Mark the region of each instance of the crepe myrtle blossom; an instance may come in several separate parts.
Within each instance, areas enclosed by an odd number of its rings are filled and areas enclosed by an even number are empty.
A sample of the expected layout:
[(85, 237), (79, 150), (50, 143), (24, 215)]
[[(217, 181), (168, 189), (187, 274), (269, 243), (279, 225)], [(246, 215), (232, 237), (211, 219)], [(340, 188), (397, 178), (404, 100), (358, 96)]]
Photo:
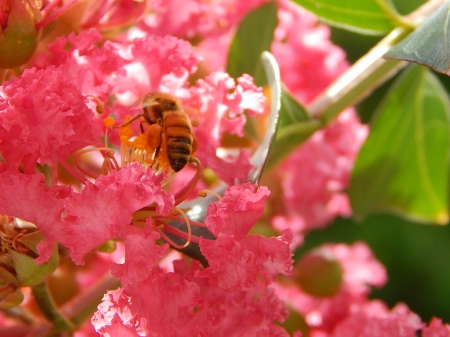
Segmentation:
[(419, 336), (424, 337), (450, 336), (450, 326), (447, 324), (443, 324), (441, 320), (433, 317), (428, 325), (421, 321), (420, 317), (416, 314), (410, 311), (408, 307), (402, 303), (397, 304), (391, 310), (382, 302), (377, 300), (373, 300), (361, 305), (355, 305), (352, 309), (350, 315), (337, 325), (332, 333), (328, 335), (324, 334), (318, 336), (344, 337), (357, 337), (394, 336), (415, 337)]
[[(303, 235), (313, 228), (322, 228), (328, 225), (336, 216), (351, 216), (351, 208), (345, 191), (348, 186), (350, 173), (359, 150), (368, 133), (368, 128), (360, 122), (355, 110), (351, 108), (344, 110), (329, 126), (319, 130), (287, 158), (279, 167), (278, 173), (281, 181), (281, 194), (282, 202), (274, 204), (273, 226), (279, 230), (291, 227), (295, 234), (294, 246), (300, 245), (303, 240)], [(348, 68), (344, 52), (330, 42), (330, 29), (323, 25), (318, 24), (317, 18), (291, 1), (278, 1), (279, 7), (278, 15), (279, 19), (271, 49), (280, 65), (281, 78), (288, 89), (301, 103), (307, 104)]]
[[(160, 246), (155, 244), (158, 234), (145, 230), (129, 241), (130, 247), (124, 264), (113, 266), (113, 274), (121, 278), (123, 287), (119, 290), (107, 292), (92, 321), (97, 330), (103, 335), (120, 336), (120, 331), (126, 331), (140, 337), (151, 334), (169, 336), (189, 335), (212, 336), (247, 336), (252, 335), (275, 336), (287, 336), (286, 332), (273, 321), (284, 321), (287, 313), (283, 304), (267, 286), (273, 282), (278, 273), (289, 274), (292, 268), (291, 254), (288, 245), (292, 237), (289, 231), (278, 238), (267, 238), (257, 235), (247, 235), (252, 223), (261, 215), (268, 189), (248, 184), (230, 187), (225, 193), (223, 199), (211, 204), (205, 222), (210, 230), (217, 236), (216, 240), (199, 239), (200, 249), (208, 261), (210, 267), (202, 268), (198, 262), (193, 262), (188, 266), (185, 259), (174, 261), (174, 268), (172, 272), (163, 271), (156, 262), (166, 254), (168, 248), (167, 244)], [(235, 324), (238, 318), (247, 317), (243, 323)], [(237, 226), (236, 221), (242, 226)]]
[[(367, 125), (362, 125), (354, 108), (349, 108), (344, 111), (328, 126), (318, 131), (287, 158), (277, 169), (277, 180), (273, 179), (274, 173), (264, 183), (280, 193), (269, 199), (273, 227), (279, 231), (290, 228), (294, 231), (295, 236), (293, 248), (301, 244), (305, 233), (312, 229), (326, 227), (336, 216), (351, 216), (351, 209), (348, 198), (345, 192), (354, 161), (368, 133)], [(317, 18), (290, 0), (278, 0), (278, 23), (271, 46), (271, 51), (280, 65), (281, 78), (285, 86), (299, 102), (306, 105), (349, 67), (344, 51), (330, 41), (330, 28), (319, 23)], [(165, 2), (164, 6), (157, 7), (148, 20), (140, 28), (155, 32), (169, 32), (180, 35), (179, 27), (187, 28), (183, 32), (192, 31), (191, 35), (196, 35), (197, 49), (202, 56), (201, 69), (209, 71), (222, 70), (226, 68), (227, 57), (233, 34), (238, 22), (244, 18), (238, 15), (227, 21), (227, 26), (220, 29), (209, 30), (210, 34), (206, 34), (199, 27), (191, 23), (201, 11), (199, 1), (189, 1), (192, 12), (184, 13), (180, 20), (173, 22), (163, 20), (167, 12), (176, 2)], [(249, 1), (244, 5), (255, 8), (267, 2), (263, 1), (255, 2)], [(224, 2), (219, 1), (216, 6), (221, 6)]]
[[(450, 336), (450, 326), (443, 324), (441, 320), (433, 318), (428, 326), (403, 303), (399, 303), (390, 309), (381, 301), (368, 299), (372, 287), (382, 287), (387, 281), (386, 269), (376, 259), (366, 244), (362, 242), (357, 242), (351, 245), (341, 244), (325, 244), (306, 254), (294, 265), (293, 276), (273, 285), (278, 296), (284, 299), (291, 312), (298, 319), (287, 323), (286, 328), (290, 330), (302, 328), (310, 337), (389, 337), (393, 336), (412, 337), (418, 336), (420, 330), (422, 337), (441, 336)], [(305, 326), (301, 327), (302, 321)]]
[[(224, 196), (210, 207), (204, 224), (188, 220), (180, 204), (196, 186), (205, 166), (217, 171), (217, 177), (232, 184), (236, 181), (244, 182), (251, 167), (248, 151), (240, 149), (237, 157), (218, 157), (216, 153), (226, 133), (242, 136), (246, 117), (262, 113), (264, 100), (262, 89), (255, 86), (249, 75), (233, 80), (227, 73), (215, 72), (191, 85), (188, 78), (194, 71), (199, 57), (187, 42), (171, 37), (149, 36), (128, 41), (100, 43), (100, 34), (93, 30), (58, 38), (48, 46), (48, 51), (39, 55), (32, 68), (24, 70), (21, 75), (4, 83), (0, 89), (0, 151), (2, 155), (0, 166), (0, 214), (26, 222), (32, 226), (29, 231), (42, 233), (43, 239), (25, 252), (39, 264), (46, 265), (54, 258), (56, 243), (75, 264), (85, 264), (86, 256), (109, 240), (123, 241), (124, 262), (112, 265), (111, 273), (121, 280), (122, 288), (107, 293), (92, 322), (99, 334), (122, 336), (121, 331), (144, 335), (159, 333), (170, 336), (182, 329), (188, 335), (195, 333), (206, 335), (252, 335), (283, 336), (288, 334), (275, 322), (282, 322), (288, 315), (284, 305), (269, 287), (279, 273), (289, 275), (293, 266), (289, 246), (293, 237), (288, 229), (278, 239), (247, 234), (261, 215), (269, 192), (267, 188), (246, 183), (229, 187)], [(140, 142), (139, 123), (122, 124), (129, 118), (142, 110), (129, 102), (145, 93), (154, 91), (169, 92), (179, 98), (189, 117), (197, 119), (199, 126), (193, 129), (201, 145), (192, 161), (196, 172), (184, 187), (174, 189), (169, 185), (176, 174)], [(197, 243), (209, 266), (193, 262), (188, 266), (185, 259), (175, 260), (172, 272), (162, 268), (158, 263), (170, 253), (170, 245), (181, 249), (191, 242)], [(209, 240), (191, 234), (190, 226), (206, 226), (217, 239)], [(20, 284), (21, 268), (13, 264), (7, 267), (15, 290)], [(165, 235), (165, 230), (186, 240), (184, 245), (177, 245)], [(185, 222), (186, 232), (170, 228), (169, 222), (175, 220)], [(236, 327), (235, 320), (246, 315), (246, 324)], [(11, 240), (16, 240), (21, 229), (13, 230)], [(150, 51), (152, 56), (144, 58)]]
[(338, 323), (348, 316), (355, 304), (365, 303), (370, 292), (371, 286), (381, 287), (386, 283), (387, 277), (385, 269), (375, 258), (367, 245), (361, 241), (349, 246), (344, 244), (326, 244), (306, 254), (294, 265), (293, 278), (280, 283), (276, 287), (279, 296), (285, 300), (290, 308), (301, 315), (310, 329), (330, 333)]

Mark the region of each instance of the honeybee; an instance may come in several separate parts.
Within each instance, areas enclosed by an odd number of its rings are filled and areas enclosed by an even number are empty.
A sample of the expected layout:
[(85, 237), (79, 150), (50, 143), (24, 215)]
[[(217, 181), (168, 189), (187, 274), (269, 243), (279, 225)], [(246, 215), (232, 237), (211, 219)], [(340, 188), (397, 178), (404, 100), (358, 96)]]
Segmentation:
[[(189, 118), (184, 111), (178, 99), (169, 94), (161, 93), (150, 93), (144, 99), (142, 105), (143, 113), (136, 116), (120, 126), (128, 125), (139, 117), (143, 117), (146, 123), (150, 125), (148, 133), (148, 142), (152, 143), (152, 147), (156, 148), (155, 153), (155, 158), (157, 158), (162, 146), (163, 146), (172, 169), (177, 172), (184, 168), (188, 162), (191, 155), (196, 150), (196, 139), (192, 132), (192, 126)], [(144, 133), (143, 122), (141, 122), (140, 127), (142, 133)]]

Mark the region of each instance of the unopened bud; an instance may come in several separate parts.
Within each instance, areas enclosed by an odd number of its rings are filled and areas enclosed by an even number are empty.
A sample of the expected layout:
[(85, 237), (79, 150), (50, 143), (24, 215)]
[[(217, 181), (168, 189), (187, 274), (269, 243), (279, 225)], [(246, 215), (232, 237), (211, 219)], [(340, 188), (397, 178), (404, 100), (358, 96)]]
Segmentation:
[(8, 18), (5, 28), (0, 33), (0, 68), (14, 68), (22, 65), (30, 59), (36, 49), (38, 41), (37, 37), (37, 33), (33, 19), (23, 3), (19, 0), (11, 0), (11, 10), (5, 14)]
[(317, 249), (308, 253), (300, 259), (295, 268), (296, 272), (296, 279), (302, 289), (306, 292), (314, 296), (321, 297), (330, 297), (336, 294), (340, 289), (342, 284), (343, 274), (342, 269), (339, 263), (332, 254), (323, 249)]

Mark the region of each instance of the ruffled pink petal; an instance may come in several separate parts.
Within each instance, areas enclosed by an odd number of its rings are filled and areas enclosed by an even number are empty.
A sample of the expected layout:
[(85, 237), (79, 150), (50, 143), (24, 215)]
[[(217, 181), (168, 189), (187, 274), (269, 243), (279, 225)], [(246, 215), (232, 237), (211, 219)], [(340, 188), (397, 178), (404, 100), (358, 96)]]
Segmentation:
[(245, 237), (250, 229), (261, 215), (264, 209), (265, 201), (270, 192), (266, 187), (262, 186), (252, 185), (249, 182), (244, 184), (227, 188), (222, 201), (217, 201), (209, 206), (205, 223), (210, 231), (217, 236), (220, 234), (228, 234), (233, 235), (235, 239), (239, 240)]
[(146, 206), (156, 204), (156, 211), (161, 215), (167, 215), (174, 205), (173, 195), (166, 193), (161, 187), (162, 175), (157, 176), (152, 172), (135, 163), (131, 163), (118, 171), (97, 179), (95, 185), (87, 184), (81, 194), (74, 193), (65, 201), (64, 206), (65, 213), (64, 224), (61, 228), (54, 228), (58, 233), (58, 241), (64, 244), (68, 249), (74, 262), (82, 265), (84, 255), (89, 251), (109, 239), (124, 237), (130, 234), (139, 232), (138, 228), (130, 225), (133, 213)]
[(56, 165), (57, 161), (64, 161), (73, 152), (88, 145), (96, 144), (97, 140), (91, 125), (93, 117), (92, 111), (86, 106), (85, 98), (60, 69), (51, 67), (44, 70), (36, 70), (36, 68), (25, 70), (21, 76), (5, 83), (0, 94), (5, 100), (1, 105), (3, 109), (0, 113), (0, 151), (7, 162), (11, 164), (23, 164), (26, 172), (34, 172), (35, 163)]

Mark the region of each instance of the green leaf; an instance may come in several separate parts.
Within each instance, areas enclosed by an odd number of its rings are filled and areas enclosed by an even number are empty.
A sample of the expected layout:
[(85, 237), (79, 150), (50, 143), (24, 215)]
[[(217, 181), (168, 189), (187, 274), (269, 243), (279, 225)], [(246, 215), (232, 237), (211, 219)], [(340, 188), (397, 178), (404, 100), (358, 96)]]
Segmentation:
[(437, 10), (421, 25), (404, 39), (385, 54), (385, 57), (413, 62), (429, 67), (436, 71), (450, 75), (450, 59), (449, 55), (450, 47), (450, 41), (448, 37), (450, 33), (450, 3), (447, 1)]
[(385, 11), (382, 10), (375, 0), (364, 0), (360, 1), (354, 0), (293, 0), (298, 4), (319, 17), (328, 24), (344, 29), (362, 34), (375, 35), (380, 35), (388, 32), (397, 27)]
[(306, 111), (286, 90), (282, 90), (281, 95), (281, 106), (279, 115), (278, 128), (275, 139), (267, 160), (267, 168), (270, 169), (275, 166), (291, 153), (315, 132), (323, 126), (322, 121), (313, 119), (310, 118)]
[(349, 192), (352, 208), (356, 218), (362, 218), (373, 212), (394, 212), (414, 221), (443, 224), (448, 222), (448, 170), (450, 137), (449, 132), (450, 102), (445, 90), (437, 79), (428, 69), (412, 65), (395, 83), (386, 97), (377, 109), (370, 133), (357, 158), (351, 179)]
[(273, 39), (273, 35), (278, 22), (277, 13), (277, 7), (274, 1), (269, 3), (256, 9), (248, 14), (240, 24), (231, 44), (228, 58), (228, 62), (226, 70), (231, 77), (236, 78), (241, 76), (245, 73), (251, 75), (257, 85), (261, 86), (267, 83), (265, 76), (264, 69), (260, 57), (263, 52), (269, 50)]
[(11, 250), (10, 253), (18, 279), (22, 286), (34, 286), (42, 282), (51, 274), (52, 274), (58, 265), (59, 261), (59, 257), (57, 245), (55, 242), (54, 247), (54, 251), (52, 256), (48, 262), (38, 265), (33, 258), (27, 255)]

